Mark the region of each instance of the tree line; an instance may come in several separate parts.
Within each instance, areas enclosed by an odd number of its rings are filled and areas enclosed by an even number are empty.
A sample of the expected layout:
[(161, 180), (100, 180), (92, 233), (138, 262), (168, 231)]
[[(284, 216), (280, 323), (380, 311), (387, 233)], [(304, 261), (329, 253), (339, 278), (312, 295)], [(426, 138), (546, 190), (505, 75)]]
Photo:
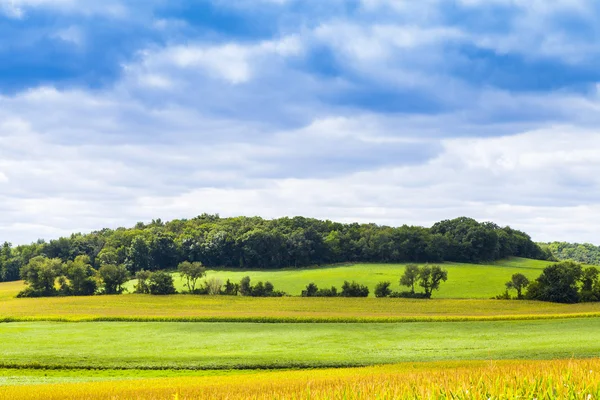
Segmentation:
[(473, 219), (464, 217), (439, 222), (428, 228), (413, 226), (390, 227), (373, 224), (343, 223), (300, 217), (266, 220), (259, 217), (222, 218), (217, 215), (204, 214), (195, 218), (175, 220), (165, 223), (159, 219), (147, 224), (139, 223), (133, 228), (104, 229), (87, 234), (78, 233), (47, 242), (43, 240), (27, 245), (13, 246), (6, 241), (0, 248), (0, 281), (20, 280), (21, 269), (38, 256), (59, 260), (63, 263), (74, 262), (80, 256), (88, 257), (90, 267), (98, 272), (103, 265), (124, 267), (132, 276), (141, 271), (175, 270), (181, 262), (199, 262), (209, 267), (270, 269), (350, 262), (413, 263), (464, 262), (477, 263), (496, 260), (512, 256), (540, 259), (551, 259), (551, 253), (534, 243), (526, 233), (489, 222), (481, 223)]
[(545, 268), (537, 279), (531, 281), (521, 273), (514, 274), (506, 284), (506, 291), (497, 299), (512, 299), (509, 290), (513, 290), (518, 294), (514, 298), (519, 300), (524, 299), (563, 303), (596, 302), (600, 301), (600, 270), (594, 266), (586, 267), (573, 261), (564, 261), (552, 264)]
[(589, 243), (583, 244), (578, 243), (556, 242), (544, 243), (539, 245), (547, 252), (551, 253), (556, 260), (570, 260), (586, 264), (596, 265), (600, 265), (600, 247)]

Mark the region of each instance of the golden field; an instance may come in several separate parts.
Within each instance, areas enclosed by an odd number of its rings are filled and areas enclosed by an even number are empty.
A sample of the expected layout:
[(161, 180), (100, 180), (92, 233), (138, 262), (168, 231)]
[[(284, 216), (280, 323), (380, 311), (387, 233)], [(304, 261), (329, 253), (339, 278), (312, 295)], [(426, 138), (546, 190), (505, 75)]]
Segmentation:
[(73, 321), (117, 320), (142, 321), (231, 321), (266, 322), (382, 322), (433, 321), (451, 321), (598, 317), (600, 313), (600, 303), (561, 304), (525, 301), (511, 301), (476, 299), (435, 299), (431, 300), (359, 298), (302, 298), (298, 297), (266, 298), (179, 295), (167, 296), (133, 295), (76, 297), (29, 298), (21, 299), (13, 297), (24, 287), (22, 282), (0, 283), (0, 321), (19, 321), (42, 320)]
[(600, 359), (576, 359), (547, 361), (510, 361), (494, 362), (488, 361), (429, 363), (408, 363), (395, 365), (361, 368), (263, 372), (244, 373), (240, 375), (191, 377), (179, 377), (71, 384), (29, 385), (0, 387), (0, 399), (82, 399), (86, 400), (107, 399), (146, 399), (150, 400), (167, 399), (173, 400), (196, 399), (316, 399), (541, 399), (581, 399), (590, 400), (600, 398)]

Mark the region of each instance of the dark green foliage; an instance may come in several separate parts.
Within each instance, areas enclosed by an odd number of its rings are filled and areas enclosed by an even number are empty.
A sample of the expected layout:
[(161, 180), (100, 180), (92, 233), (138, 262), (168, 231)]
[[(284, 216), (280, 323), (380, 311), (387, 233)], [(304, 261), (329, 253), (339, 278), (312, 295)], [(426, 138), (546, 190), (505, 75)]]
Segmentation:
[(332, 286), (331, 288), (327, 289), (320, 289), (316, 292), (315, 297), (337, 297), (338, 295), (338, 290), (336, 287)]
[(406, 266), (405, 271), (400, 280), (400, 285), (409, 287), (411, 289), (411, 293), (415, 293), (415, 285), (418, 279), (420, 271), (419, 267), (413, 264)]
[(578, 284), (583, 275), (583, 270), (580, 264), (570, 261), (561, 262), (553, 264), (544, 269), (542, 273), (534, 283), (530, 284), (526, 296), (527, 299), (563, 303), (577, 303), (580, 299)]
[(339, 296), (346, 297), (368, 297), (369, 293), (368, 287), (360, 284), (354, 281), (351, 282), (345, 281), (342, 287), (342, 291)]
[(512, 298), (507, 288), (503, 293), (494, 297), (493, 298), (493, 299), (500, 300), (512, 300)]
[(283, 291), (275, 291), (272, 283), (268, 281), (264, 283), (260, 281), (254, 286), (251, 285), (249, 277), (244, 277), (241, 281), (239, 287), (239, 292), (242, 296), (263, 297), (282, 297), (286, 295)]
[(103, 283), (103, 294), (121, 294), (123, 291), (123, 285), (129, 280), (129, 275), (127, 269), (122, 265), (103, 264), (98, 271), (98, 273)]
[(317, 291), (318, 293), (318, 288), (316, 284), (314, 283), (309, 283), (306, 288), (307, 289), (303, 290), (301, 296), (304, 297), (316, 297)]
[(526, 289), (530, 282), (528, 278), (522, 274), (517, 273), (512, 275), (511, 281), (507, 282), (506, 285), (507, 291), (513, 289), (517, 291), (517, 299), (523, 299), (523, 290)]
[(240, 288), (240, 284), (235, 284), (233, 283), (228, 279), (225, 284), (223, 289), (222, 292), (223, 295), (233, 296), (237, 296)]
[(249, 276), (247, 276), (241, 279), (239, 286), (239, 291), (240, 295), (245, 296), (251, 296), (252, 294), (252, 288), (251, 283), (250, 285), (251, 280)]
[(130, 246), (127, 253), (127, 267), (130, 273), (134, 274), (139, 271), (146, 270), (150, 270), (151, 265), (150, 258), (150, 251), (147, 243), (143, 237), (137, 235), (133, 240)]
[(407, 291), (409, 292), (392, 292), (389, 297), (394, 298), (402, 298), (421, 299), (429, 299), (431, 295), (427, 295), (424, 293), (418, 293)]
[(40, 242), (7, 250), (4, 246), (0, 252), (0, 280), (18, 280), (17, 270), (38, 255), (59, 259), (63, 262), (72, 261), (78, 256), (87, 256), (92, 267), (97, 270), (103, 264), (119, 265), (125, 264), (132, 275), (141, 270), (172, 270), (181, 262), (200, 262), (207, 267), (280, 268), (346, 262), (434, 262), (451, 261), (480, 262), (512, 256), (543, 258), (548, 256), (525, 234), (507, 227), (503, 228), (491, 223), (480, 223), (466, 217), (435, 224), (432, 228), (402, 226), (397, 228), (372, 224), (345, 224), (300, 217), (266, 220), (256, 217), (221, 218), (217, 215), (204, 215), (188, 220), (176, 220), (166, 223), (160, 220), (153, 221), (149, 224), (139, 223), (133, 228), (106, 229), (86, 234), (79, 233), (47, 242)]
[(330, 289), (319, 289), (316, 284), (310, 283), (302, 293), (302, 297), (338, 297), (338, 292), (337, 288), (332, 286)]
[(434, 290), (439, 290), (440, 283), (447, 281), (447, 272), (438, 266), (428, 267), (430, 266), (425, 266), (420, 269), (419, 276), (419, 285), (424, 289), (425, 293), (425, 297), (430, 298)]
[[(449, 273), (438, 266), (431, 267), (426, 265), (421, 268), (415, 265), (408, 265), (405, 269), (405, 271), (400, 280), (400, 285), (409, 287), (411, 292), (395, 292), (392, 297), (421, 298), (430, 298), (434, 290), (439, 290), (440, 283), (446, 281)], [(415, 284), (417, 284), (424, 289), (424, 293), (415, 293)]]
[(537, 245), (531, 239), (529, 235), (508, 227), (502, 228), (492, 222), (480, 223), (470, 218), (463, 217), (452, 220), (448, 220), (437, 223), (431, 228), (431, 233), (444, 236), (447, 240), (447, 248), (445, 252), (444, 260), (463, 262), (476, 262), (490, 261), (511, 256), (540, 259), (547, 259), (547, 254)]
[(156, 271), (151, 273), (148, 279), (148, 285), (149, 293), (153, 295), (166, 295), (175, 294), (176, 290), (174, 286), (172, 275), (166, 272), (162, 271)]
[(392, 283), (387, 281), (385, 282), (380, 282), (376, 285), (375, 290), (375, 296), (378, 298), (388, 297), (392, 292), (390, 288), (391, 284)]
[(61, 260), (57, 258), (53, 259), (49, 259), (40, 255), (30, 260), (30, 262), (21, 269), (21, 276), (30, 287), (23, 292), (21, 297), (25, 297), (23, 293), (27, 292), (31, 297), (50, 296), (58, 294), (55, 284), (57, 279), (62, 273), (62, 264)]
[(97, 283), (94, 277), (95, 272), (91, 266), (89, 257), (85, 255), (81, 255), (76, 257), (74, 261), (69, 261), (65, 264), (64, 271), (64, 276), (69, 280), (60, 286), (64, 295), (87, 296), (93, 295), (96, 291), (97, 287)]

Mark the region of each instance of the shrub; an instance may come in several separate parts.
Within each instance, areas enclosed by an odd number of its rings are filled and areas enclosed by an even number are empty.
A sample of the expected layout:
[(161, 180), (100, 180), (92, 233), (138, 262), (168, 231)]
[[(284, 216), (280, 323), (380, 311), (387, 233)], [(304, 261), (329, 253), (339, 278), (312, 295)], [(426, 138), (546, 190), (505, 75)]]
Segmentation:
[(301, 296), (304, 297), (316, 297), (316, 295), (319, 289), (318, 289), (317, 285), (313, 283), (309, 283), (306, 288), (307, 289), (303, 290)]
[(329, 289), (320, 289), (316, 292), (315, 297), (337, 297), (338, 295), (338, 289), (333, 286)]
[(494, 297), (491, 299), (502, 300), (511, 300), (512, 298), (509, 293), (507, 288), (507, 290), (501, 294)]
[(414, 293), (409, 291), (407, 292), (392, 292), (389, 297), (394, 298), (401, 298), (420, 299), (428, 299), (431, 297), (425, 293)]
[(137, 283), (135, 287), (135, 293), (144, 294), (150, 294), (149, 281), (149, 279), (152, 273), (148, 271), (144, 270), (140, 270), (142, 271), (138, 271), (135, 275), (136, 280), (137, 278)]
[(218, 279), (214, 278), (212, 278), (205, 283), (206, 293), (210, 295), (217, 295), (221, 293), (221, 289), (223, 285), (222, 281)]
[(233, 283), (228, 279), (225, 284), (224, 288), (222, 292), (223, 295), (236, 296), (237, 296), (240, 288), (240, 284), (235, 284)]
[(148, 282), (149, 293), (155, 295), (164, 295), (175, 294), (176, 290), (174, 286), (173, 277), (169, 273), (162, 271), (157, 271), (151, 273), (149, 277)]
[(385, 282), (380, 282), (376, 285), (375, 290), (375, 296), (378, 298), (388, 297), (392, 292), (390, 288), (391, 284), (391, 282), (387, 281)]
[(251, 283), (250, 285), (251, 280), (249, 276), (247, 276), (241, 279), (239, 286), (239, 293), (243, 296), (251, 296), (252, 294), (252, 288)]
[(354, 281), (351, 282), (345, 281), (342, 287), (342, 291), (340, 295), (343, 297), (368, 297), (369, 293), (368, 287), (360, 284)]

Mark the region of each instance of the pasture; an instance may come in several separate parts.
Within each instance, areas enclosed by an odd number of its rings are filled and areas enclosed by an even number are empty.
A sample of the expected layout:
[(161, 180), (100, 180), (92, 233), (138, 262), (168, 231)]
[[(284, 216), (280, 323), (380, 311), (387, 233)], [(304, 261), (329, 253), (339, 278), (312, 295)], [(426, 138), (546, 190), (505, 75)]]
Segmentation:
[[(600, 395), (599, 362), (596, 358), (600, 352), (600, 303), (558, 304), (527, 301), (489, 300), (501, 292), (510, 276), (518, 271), (534, 279), (548, 263), (522, 259), (511, 259), (488, 265), (444, 264), (450, 278), (432, 300), (357, 298), (264, 298), (184, 295), (158, 296), (125, 294), (110, 296), (31, 298), (14, 298), (24, 285), (21, 281), (0, 284), (0, 355), (0, 399), (123, 399), (262, 398), (319, 399), (399, 398), (406, 397), (446, 399), (536, 397), (541, 393), (578, 398)], [(405, 265), (359, 264), (272, 271), (208, 271), (208, 278), (237, 281), (248, 274), (254, 282), (270, 280), (279, 289), (297, 296), (309, 281), (326, 288), (353, 279), (372, 288), (379, 281), (390, 280), (395, 291)], [(179, 291), (184, 285), (175, 273)], [(539, 361), (578, 358), (566, 361)]]
[[(260, 281), (271, 281), (277, 290), (281, 290), (291, 295), (299, 296), (308, 283), (314, 282), (321, 288), (328, 288), (334, 285), (339, 289), (345, 280), (354, 280), (369, 287), (371, 298), (376, 284), (382, 281), (391, 281), (393, 291), (406, 291), (407, 287), (400, 287), (399, 280), (404, 271), (406, 264), (350, 264), (345, 265), (276, 270), (208, 270), (206, 279), (216, 278), (224, 282), (228, 279), (236, 283), (246, 276), (250, 276), (253, 283)], [(434, 293), (434, 298), (484, 298), (488, 299), (499, 294), (505, 290), (505, 284), (514, 273), (521, 273), (532, 280), (538, 277), (543, 269), (550, 263), (542, 261), (518, 258), (512, 258), (489, 264), (471, 264), (447, 263), (439, 264), (448, 270), (448, 281), (442, 284), (440, 290)], [(184, 282), (178, 274), (174, 273), (175, 285), (178, 291), (185, 291)], [(133, 291), (135, 281), (131, 281), (127, 286), (129, 290)]]
[(538, 359), (597, 356), (600, 351), (600, 318), (527, 321), (456, 322), (343, 324), (335, 323), (310, 324), (220, 323), (95, 322), (69, 323), (37, 322), (0, 324), (0, 358), (5, 367), (85, 368), (180, 369), (279, 368), (348, 366), (386, 364), (410, 361), (466, 360), (483, 359)]

